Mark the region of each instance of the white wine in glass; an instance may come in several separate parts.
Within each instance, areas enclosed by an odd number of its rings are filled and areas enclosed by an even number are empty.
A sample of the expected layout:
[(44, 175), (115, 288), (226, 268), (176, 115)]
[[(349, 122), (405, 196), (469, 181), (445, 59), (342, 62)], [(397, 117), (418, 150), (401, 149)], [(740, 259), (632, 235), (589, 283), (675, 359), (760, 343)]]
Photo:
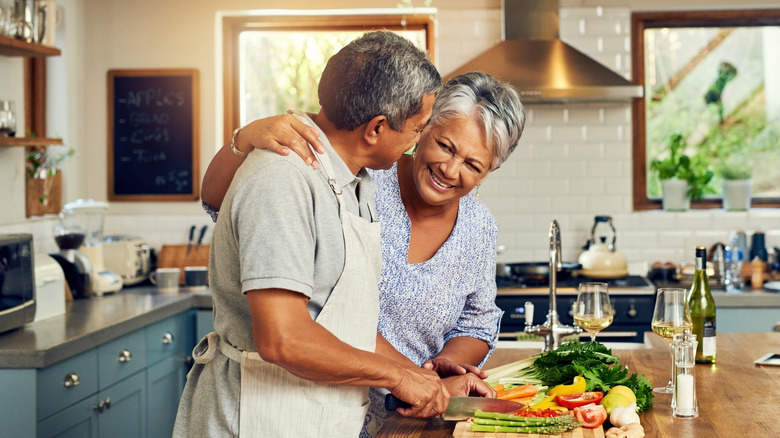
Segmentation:
[[(686, 298), (686, 290), (679, 288), (660, 288), (657, 293), (653, 317), (652, 318), (651, 325), (652, 331), (668, 341), (671, 355), (672, 341), (675, 334), (682, 334), (686, 328), (690, 330), (692, 326), (690, 314), (688, 310)], [(665, 394), (672, 394), (674, 387), (673, 379), (674, 369), (674, 365), (672, 362), (672, 370), (670, 379), (665, 387), (659, 387), (653, 388), (653, 392)]]
[(579, 284), (578, 294), (574, 309), (573, 317), (575, 324), (590, 334), (591, 342), (595, 342), (597, 333), (610, 326), (614, 318), (611, 304), (608, 293), (608, 288), (607, 283), (591, 282)]

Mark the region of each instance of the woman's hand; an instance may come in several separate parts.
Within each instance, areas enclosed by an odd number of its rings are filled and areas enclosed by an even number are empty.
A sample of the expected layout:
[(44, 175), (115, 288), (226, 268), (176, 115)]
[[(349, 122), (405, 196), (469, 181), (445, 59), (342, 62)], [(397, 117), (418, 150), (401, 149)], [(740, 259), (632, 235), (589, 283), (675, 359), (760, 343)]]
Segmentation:
[(489, 375), (477, 367), (469, 364), (458, 364), (445, 357), (438, 356), (423, 363), (423, 368), (435, 371), (441, 378), (463, 375), (469, 373), (475, 375), (481, 379), (486, 379)]
[(318, 153), (325, 153), (325, 149), (319, 138), (320, 132), (304, 123), (291, 114), (284, 114), (256, 120), (245, 126), (242, 131), (251, 146), (258, 149), (267, 149), (282, 155), (289, 155), (291, 149), (297, 154), (309, 165), (316, 169), (318, 166), (318, 162), (308, 145), (312, 145)]
[(473, 373), (469, 373), (461, 375), (448, 377), (441, 380), (449, 392), (451, 396), (478, 396), (491, 398), (495, 398), (497, 393), (493, 388)]

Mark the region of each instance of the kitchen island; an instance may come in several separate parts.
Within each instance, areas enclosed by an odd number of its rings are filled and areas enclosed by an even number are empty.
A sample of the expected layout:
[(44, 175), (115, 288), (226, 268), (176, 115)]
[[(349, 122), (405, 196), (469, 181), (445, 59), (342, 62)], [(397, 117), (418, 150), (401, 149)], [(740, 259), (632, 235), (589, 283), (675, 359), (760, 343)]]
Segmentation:
[[(780, 353), (780, 333), (717, 333), (717, 365), (696, 365), (696, 383), (699, 417), (691, 419), (674, 418), (670, 407), (671, 395), (654, 394), (653, 407), (647, 412), (640, 414), (641, 422), (645, 429), (646, 438), (679, 438), (704, 437), (708, 438), (761, 437), (780, 437), (780, 403), (777, 398), (780, 393), (780, 366), (756, 366), (753, 361), (769, 353)], [(656, 386), (664, 386), (669, 376), (671, 359), (666, 342), (659, 337), (651, 334), (648, 340), (652, 347), (648, 349), (612, 350), (632, 372), (643, 374)], [(427, 420), (404, 418), (395, 414), (384, 426), (378, 436), (383, 438), (422, 437), (426, 438), (451, 437), (456, 423), (433, 419)], [(488, 369), (537, 354), (539, 350), (504, 350), (498, 349), (484, 368)], [(501, 436), (501, 434), (485, 434), (485, 436)]]

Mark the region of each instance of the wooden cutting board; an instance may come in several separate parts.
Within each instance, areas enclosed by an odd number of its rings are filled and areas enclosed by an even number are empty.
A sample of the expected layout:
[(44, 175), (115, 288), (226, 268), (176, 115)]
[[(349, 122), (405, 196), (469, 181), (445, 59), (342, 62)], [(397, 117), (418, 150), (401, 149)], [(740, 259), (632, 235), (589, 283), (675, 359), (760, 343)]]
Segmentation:
[(475, 432), (470, 431), (470, 423), (465, 421), (459, 421), (456, 425), (453, 435), (454, 438), (491, 438), (495, 437), (506, 438), (604, 438), (604, 432), (601, 426), (595, 429), (591, 429), (580, 427), (557, 435), (537, 434), (511, 433)]

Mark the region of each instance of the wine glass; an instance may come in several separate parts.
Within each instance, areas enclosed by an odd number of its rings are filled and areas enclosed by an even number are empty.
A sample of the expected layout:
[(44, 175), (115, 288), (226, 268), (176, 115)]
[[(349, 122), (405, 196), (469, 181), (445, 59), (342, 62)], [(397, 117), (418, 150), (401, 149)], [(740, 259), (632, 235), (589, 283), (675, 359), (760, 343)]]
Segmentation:
[(596, 336), (598, 332), (611, 325), (613, 318), (613, 310), (609, 299), (607, 283), (595, 282), (590, 282), (586, 283), (580, 283), (573, 317), (575, 323), (589, 333), (591, 338), (591, 342), (595, 342)]
[[(686, 290), (679, 288), (660, 288), (657, 293), (654, 311), (651, 324), (653, 332), (664, 338), (668, 342), (673, 363), (672, 341), (675, 334), (682, 334), (685, 329), (691, 329), (692, 325), (691, 319), (686, 300)], [(672, 394), (674, 387), (673, 379), (674, 369), (674, 364), (672, 363), (671, 377), (666, 386), (662, 387), (653, 388), (653, 392), (665, 394)]]

